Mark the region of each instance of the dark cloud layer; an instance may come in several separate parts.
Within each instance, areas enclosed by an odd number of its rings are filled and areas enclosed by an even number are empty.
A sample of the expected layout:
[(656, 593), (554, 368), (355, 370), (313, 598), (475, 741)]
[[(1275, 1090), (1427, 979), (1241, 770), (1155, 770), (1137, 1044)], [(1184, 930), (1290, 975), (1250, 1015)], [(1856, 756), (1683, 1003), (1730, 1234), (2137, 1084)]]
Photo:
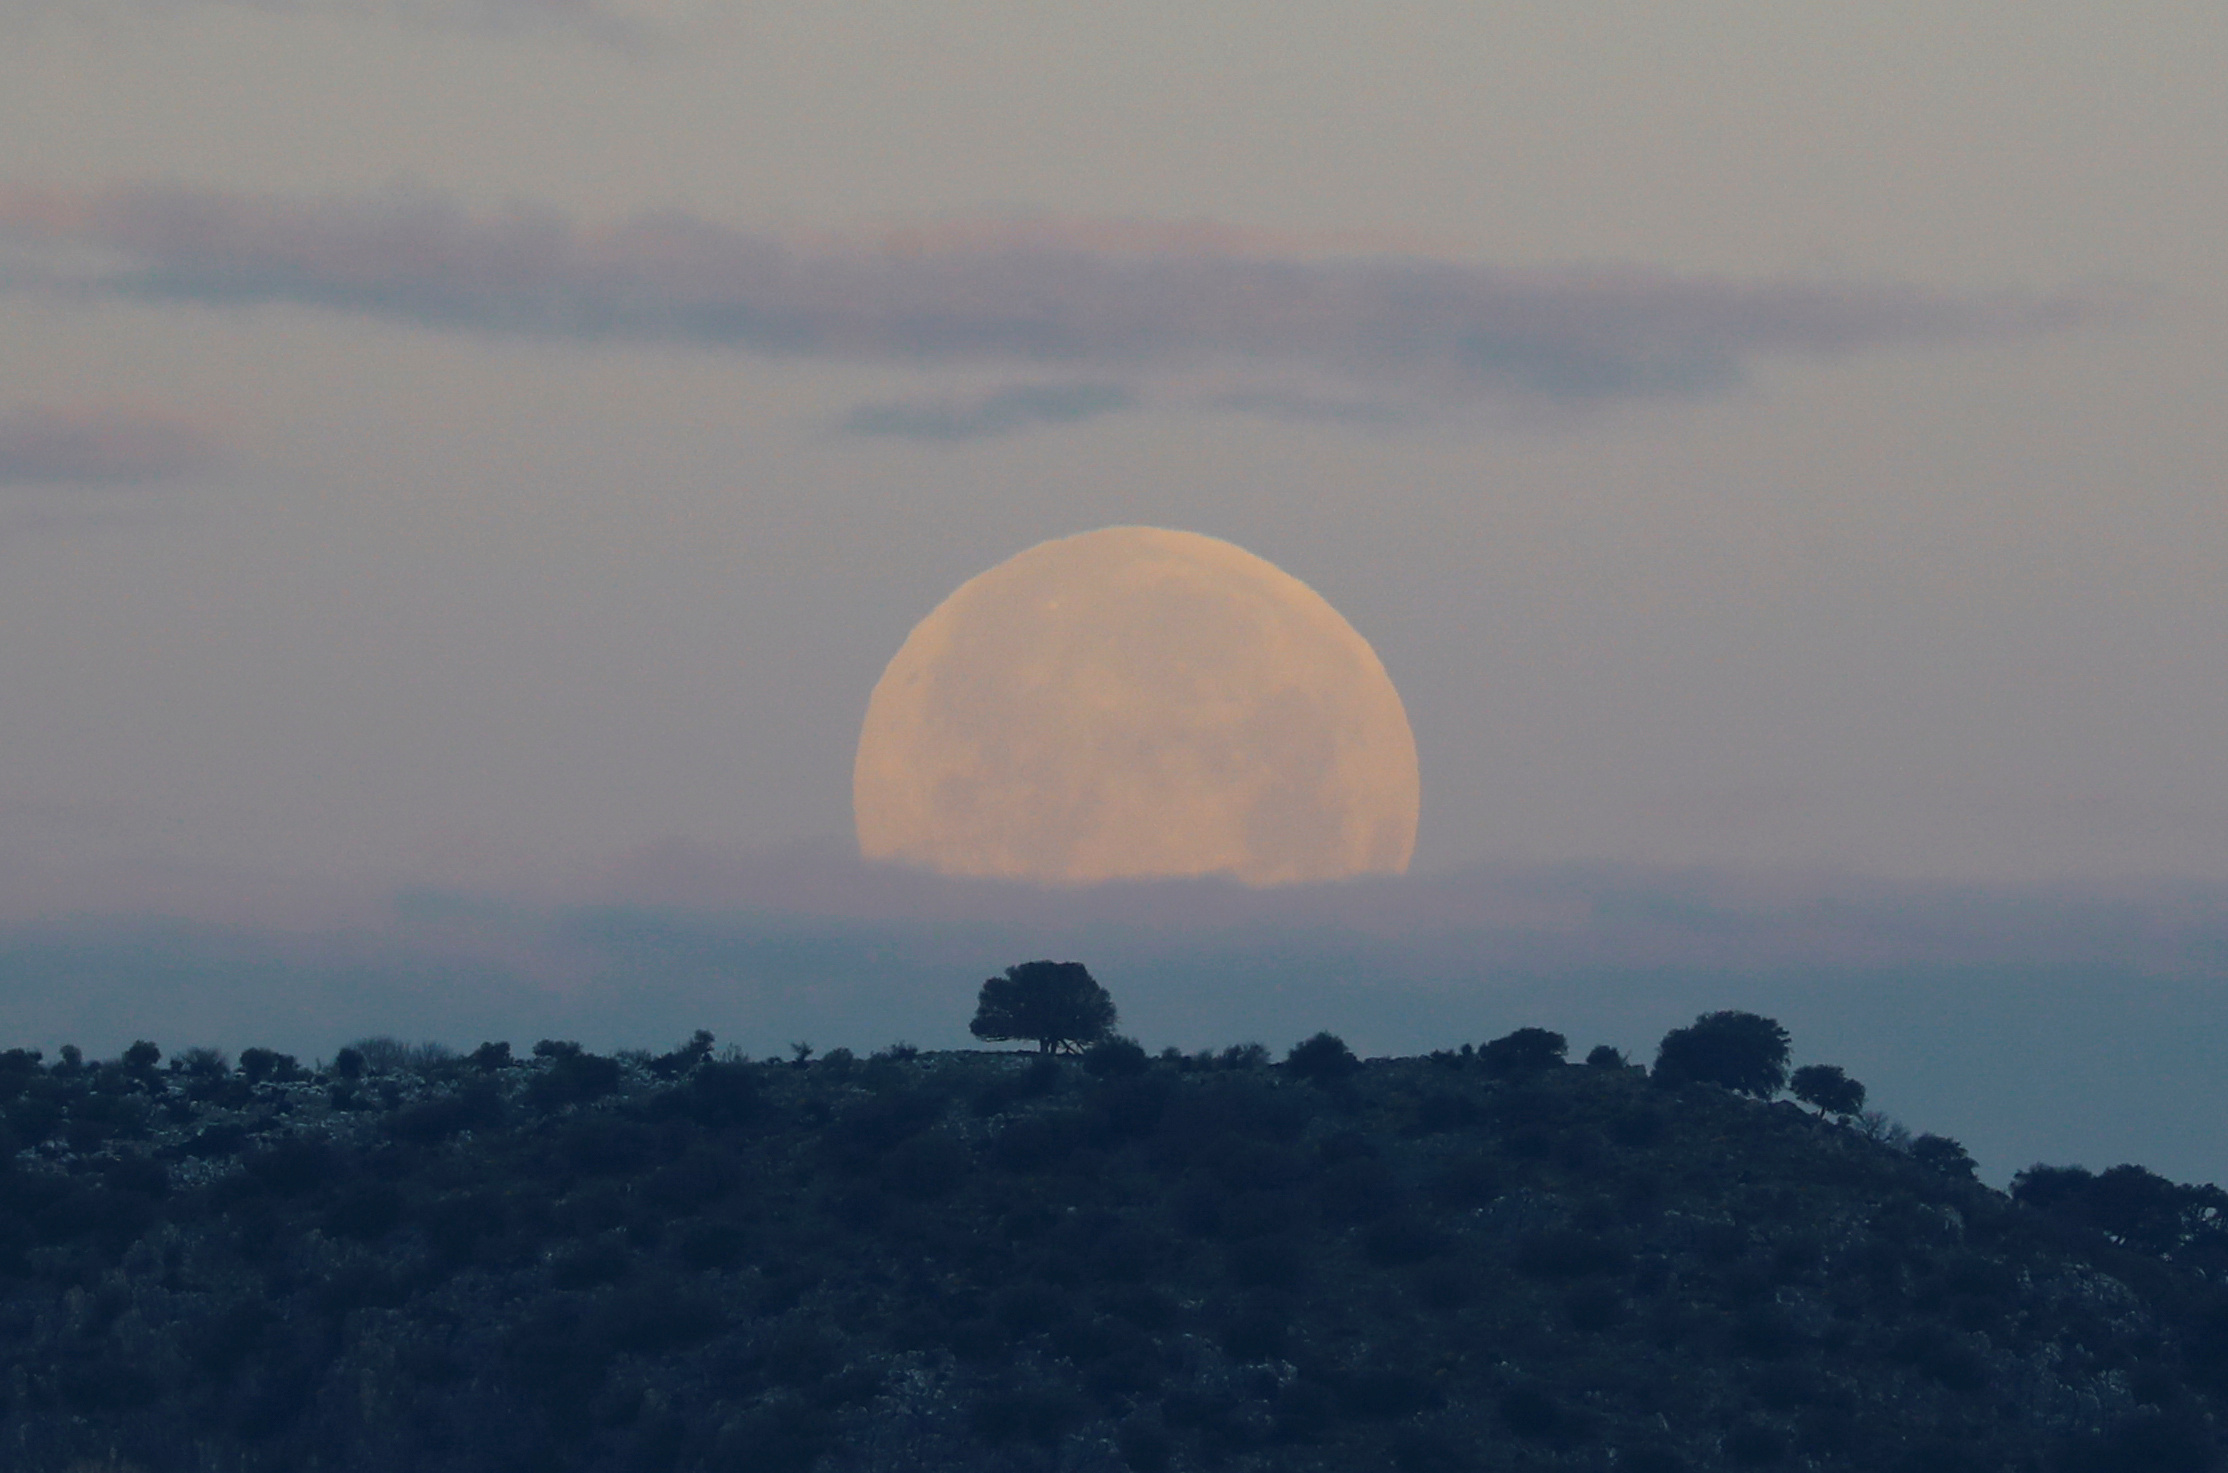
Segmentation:
[(0, 412), (0, 485), (112, 486), (136, 484), (207, 470), (217, 459), (216, 444), (206, 432), (172, 417), (124, 407), (82, 406), (74, 407), (32, 407)]
[[(466, 332), (674, 343), (782, 355), (920, 365), (1018, 363), (1136, 374), (1202, 369), (1318, 373), (1455, 402), (1496, 399), (1567, 405), (1716, 394), (1739, 382), (1755, 359), (1775, 355), (1819, 357), (1939, 341), (1997, 337), (2065, 326), (2083, 313), (2077, 300), (2028, 296), (1958, 297), (1907, 286), (1696, 279), (1639, 270), (1515, 271), (1393, 255), (1323, 259), (1226, 234), (1112, 227), (957, 230), (882, 243), (805, 248), (676, 212), (646, 214), (606, 228), (581, 228), (555, 212), (520, 207), (482, 216), (426, 193), (314, 200), (135, 186), (91, 193), (27, 192), (0, 195), (0, 232), (41, 252), (47, 284), (155, 302), (305, 305)], [(954, 412), (909, 433), (974, 433), (965, 411)], [(1026, 399), (989, 412), (1031, 417)]]

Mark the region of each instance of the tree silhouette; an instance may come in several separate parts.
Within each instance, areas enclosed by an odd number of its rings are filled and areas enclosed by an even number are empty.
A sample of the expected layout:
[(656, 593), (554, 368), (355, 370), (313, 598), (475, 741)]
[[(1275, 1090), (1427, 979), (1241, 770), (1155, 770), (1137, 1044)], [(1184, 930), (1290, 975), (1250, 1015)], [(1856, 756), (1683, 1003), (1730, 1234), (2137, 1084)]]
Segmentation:
[(1149, 1066), (1149, 1058), (1142, 1046), (1133, 1039), (1119, 1036), (1109, 1036), (1091, 1045), (1084, 1055), (1084, 1069), (1095, 1077), (1123, 1077), (1144, 1073)]
[(1669, 1032), (1660, 1043), (1655, 1068), (1656, 1077), (1670, 1083), (1709, 1083), (1767, 1100), (1786, 1085), (1789, 1035), (1777, 1021), (1747, 1012), (1726, 1010), (1700, 1015), (1692, 1025)]
[(1965, 1147), (1953, 1138), (1926, 1132), (1916, 1137), (1910, 1144), (1910, 1155), (1922, 1164), (1951, 1176), (1971, 1180), (1977, 1175), (1977, 1165)]
[(1480, 1046), (1476, 1055), (1488, 1073), (1497, 1077), (1561, 1067), (1565, 1061), (1567, 1041), (1563, 1034), (1536, 1027), (1525, 1027)]
[(970, 1033), (987, 1041), (1033, 1040), (1041, 1053), (1072, 1052), (1109, 1036), (1117, 1020), (1117, 1010), (1110, 996), (1081, 963), (1038, 960), (1007, 968), (1003, 977), (988, 978), (982, 985)]
[(1334, 1084), (1360, 1069), (1360, 1063), (1342, 1039), (1326, 1031), (1317, 1034), (1293, 1047), (1288, 1053), (1284, 1066), (1295, 1076), (1321, 1084)]
[(1789, 1085), (1796, 1098), (1816, 1108), (1822, 1116), (1829, 1114), (1844, 1117), (1856, 1115), (1863, 1109), (1867, 1091), (1861, 1083), (1851, 1078), (1838, 1066), (1813, 1064), (1795, 1070), (1789, 1080)]

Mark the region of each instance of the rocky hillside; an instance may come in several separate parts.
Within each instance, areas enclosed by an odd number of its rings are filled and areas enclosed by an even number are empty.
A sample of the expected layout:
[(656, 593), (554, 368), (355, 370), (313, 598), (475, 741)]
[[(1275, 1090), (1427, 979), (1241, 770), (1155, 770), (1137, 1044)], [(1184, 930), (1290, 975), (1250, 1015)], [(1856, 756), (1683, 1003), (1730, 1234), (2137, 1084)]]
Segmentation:
[(672, 1055), (606, 1058), (547, 1044), (530, 1060), (373, 1045), (314, 1075), (267, 1051), (166, 1061), (149, 1045), (111, 1063), (0, 1054), (10, 1165), (0, 1185), (0, 1461), (17, 1470), (273, 1470), (1103, 1470), (1872, 1469), (1911, 1472), (2208, 1469), (2228, 1383), (2228, 1318), (2214, 1196), (2139, 1173), (2031, 1172), (2010, 1197), (1973, 1182), (1952, 1151), (1920, 1156), (1850, 1126), (1706, 1085), (1668, 1086), (1621, 1062), (1505, 1069), (1470, 1051), (1302, 1071), (1252, 1048), (1186, 1058), (1104, 1048), (1088, 1062), (983, 1052), (763, 1064), (716, 1056), (703, 1035)]

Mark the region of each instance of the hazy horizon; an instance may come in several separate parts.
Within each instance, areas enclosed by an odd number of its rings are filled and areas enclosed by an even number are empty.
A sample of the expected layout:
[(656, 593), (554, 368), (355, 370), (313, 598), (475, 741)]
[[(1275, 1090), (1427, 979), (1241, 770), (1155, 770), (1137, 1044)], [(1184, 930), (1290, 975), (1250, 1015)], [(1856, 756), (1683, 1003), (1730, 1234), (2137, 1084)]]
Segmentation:
[(1125, 1029), (1155, 1049), (1260, 1041), (1278, 1050), (1327, 1027), (1367, 1054), (1422, 1053), (1540, 1025), (1568, 1034), (1575, 1054), (1605, 1041), (1645, 1064), (1662, 1034), (1704, 1010), (1738, 1006), (1776, 1016), (1794, 1032), (1797, 1062), (1839, 1062), (1870, 1086), (1874, 1105), (1910, 1126), (1963, 1139), (1995, 1182), (2038, 1160), (2100, 1167), (2131, 1159), (2186, 1179), (2228, 1179), (2228, 1143), (2212, 1125), (2228, 1094), (2215, 1062), (2228, 1048), (2228, 1024), (2215, 1004), (2228, 942), (2228, 886), (1942, 888), (1853, 878), (1608, 868), (1486, 869), (1255, 891), (1224, 881), (1156, 882), (1055, 890), (861, 864), (828, 844), (757, 852), (664, 848), (590, 886), (512, 894), (427, 887), (274, 925), (193, 909), (14, 919), (0, 927), (0, 972), (13, 1040), (50, 1049), (67, 1040), (103, 1057), (144, 1036), (167, 1048), (273, 1046), (317, 1058), (370, 1034), (469, 1048), (486, 1039), (576, 1038), (595, 1048), (667, 1048), (700, 1026), (755, 1057), (782, 1055), (795, 1040), (864, 1053), (900, 1040), (931, 1048), (975, 1047), (964, 1029), (981, 977), (1037, 955), (1085, 961), (1117, 997)]

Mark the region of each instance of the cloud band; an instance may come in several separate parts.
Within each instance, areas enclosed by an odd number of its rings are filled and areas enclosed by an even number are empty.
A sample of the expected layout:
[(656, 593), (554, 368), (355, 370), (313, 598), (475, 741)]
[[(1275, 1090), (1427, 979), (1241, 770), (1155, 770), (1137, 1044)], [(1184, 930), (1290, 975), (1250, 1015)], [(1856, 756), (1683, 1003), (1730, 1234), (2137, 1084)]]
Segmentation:
[(1709, 395), (1737, 384), (1758, 357), (1821, 357), (1940, 341), (1994, 338), (2066, 326), (2084, 313), (2079, 299), (2029, 296), (1959, 297), (1908, 286), (1690, 278), (1640, 270), (1506, 270), (1411, 256), (1320, 258), (1248, 245), (1238, 236), (1131, 233), (1107, 245), (1083, 230), (982, 229), (873, 244), (808, 248), (675, 212), (648, 213), (604, 228), (581, 228), (556, 212), (522, 207), (478, 215), (443, 197), (410, 192), (320, 201), (138, 186), (86, 193), (0, 193), (0, 233), (41, 253), (44, 284), (155, 302), (306, 305), (461, 332), (668, 343), (772, 355), (915, 364), (1027, 365), (1128, 375), (1236, 365), (1249, 372), (1327, 374), (1446, 399), (1516, 399), (1568, 405)]

